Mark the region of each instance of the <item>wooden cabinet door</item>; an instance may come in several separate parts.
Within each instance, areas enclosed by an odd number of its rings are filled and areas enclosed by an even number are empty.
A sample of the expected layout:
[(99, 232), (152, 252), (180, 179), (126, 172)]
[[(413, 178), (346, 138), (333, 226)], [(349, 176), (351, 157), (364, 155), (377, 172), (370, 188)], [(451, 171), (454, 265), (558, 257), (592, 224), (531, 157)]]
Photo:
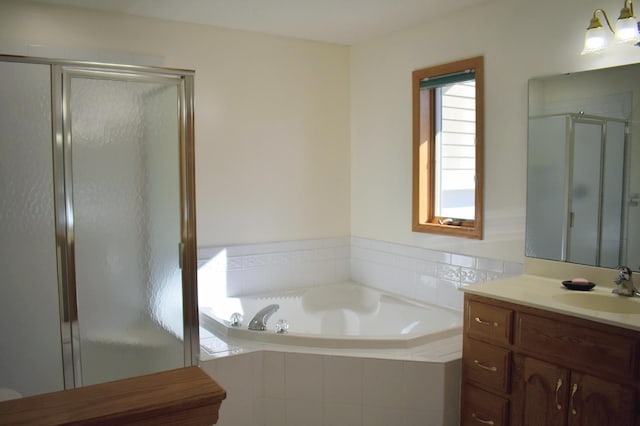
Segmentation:
[(523, 381), (520, 385), (523, 393), (521, 400), (521, 417), (523, 426), (562, 426), (566, 425), (567, 404), (569, 393), (569, 370), (533, 358), (525, 357), (523, 368)]
[(632, 426), (634, 413), (634, 390), (615, 383), (610, 382), (581, 373), (573, 372), (569, 401), (568, 426)]

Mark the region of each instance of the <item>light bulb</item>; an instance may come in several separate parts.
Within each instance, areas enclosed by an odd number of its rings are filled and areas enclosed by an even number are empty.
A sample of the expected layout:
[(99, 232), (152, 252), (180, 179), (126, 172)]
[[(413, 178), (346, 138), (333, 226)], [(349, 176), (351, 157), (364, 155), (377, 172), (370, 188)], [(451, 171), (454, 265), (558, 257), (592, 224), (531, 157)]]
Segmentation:
[(605, 49), (609, 44), (610, 40), (610, 35), (604, 27), (600, 26), (600, 27), (588, 29), (585, 35), (585, 40), (583, 49), (582, 54), (596, 53), (601, 51)]
[(638, 30), (638, 23), (637, 19), (633, 16), (630, 17), (618, 19), (616, 23), (614, 40), (619, 43), (628, 43), (635, 44), (640, 42), (640, 34)]

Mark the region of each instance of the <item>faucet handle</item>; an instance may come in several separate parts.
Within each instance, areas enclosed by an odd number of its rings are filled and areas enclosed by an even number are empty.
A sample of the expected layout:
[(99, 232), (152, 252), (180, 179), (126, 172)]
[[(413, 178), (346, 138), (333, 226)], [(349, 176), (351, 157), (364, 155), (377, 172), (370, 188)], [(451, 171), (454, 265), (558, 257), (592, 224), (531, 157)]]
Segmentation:
[(624, 281), (631, 281), (631, 278), (632, 272), (630, 268), (626, 266), (620, 266), (619, 269), (619, 273), (618, 277), (614, 280), (615, 283), (619, 285), (620, 284)]

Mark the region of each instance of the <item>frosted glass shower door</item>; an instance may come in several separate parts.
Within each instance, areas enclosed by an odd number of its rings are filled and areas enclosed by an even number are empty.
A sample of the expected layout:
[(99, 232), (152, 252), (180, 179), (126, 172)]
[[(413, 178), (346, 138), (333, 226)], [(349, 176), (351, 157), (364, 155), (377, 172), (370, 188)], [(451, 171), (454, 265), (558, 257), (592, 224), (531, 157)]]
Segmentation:
[(59, 390), (64, 387), (57, 274), (54, 193), (52, 160), (50, 66), (38, 64), (0, 62), (0, 188), (0, 337), (2, 344), (0, 351), (0, 388), (10, 388), (26, 396)]
[(82, 385), (87, 385), (184, 366), (182, 279), (179, 261), (181, 236), (180, 202), (179, 86), (175, 82), (141, 78), (131, 79), (80, 74), (65, 78), (69, 116), (64, 120), (71, 133), (68, 143), (72, 167), (73, 235), (75, 262), (75, 283), (78, 307), (79, 341)]

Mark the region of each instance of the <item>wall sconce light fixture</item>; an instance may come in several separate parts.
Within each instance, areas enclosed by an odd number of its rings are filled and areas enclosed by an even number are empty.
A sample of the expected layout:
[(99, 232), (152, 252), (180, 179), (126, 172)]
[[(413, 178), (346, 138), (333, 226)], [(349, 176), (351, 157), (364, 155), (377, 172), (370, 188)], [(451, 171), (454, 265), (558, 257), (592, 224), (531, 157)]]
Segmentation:
[[(606, 13), (603, 9), (596, 9), (593, 14), (585, 36), (585, 42), (582, 54), (598, 53), (607, 48), (612, 38), (617, 43), (622, 43), (634, 45), (640, 45), (640, 33), (638, 21), (634, 15), (632, 0), (624, 0), (624, 4), (614, 29), (611, 24)], [(604, 17), (609, 30), (604, 27), (598, 15), (599, 11)]]

